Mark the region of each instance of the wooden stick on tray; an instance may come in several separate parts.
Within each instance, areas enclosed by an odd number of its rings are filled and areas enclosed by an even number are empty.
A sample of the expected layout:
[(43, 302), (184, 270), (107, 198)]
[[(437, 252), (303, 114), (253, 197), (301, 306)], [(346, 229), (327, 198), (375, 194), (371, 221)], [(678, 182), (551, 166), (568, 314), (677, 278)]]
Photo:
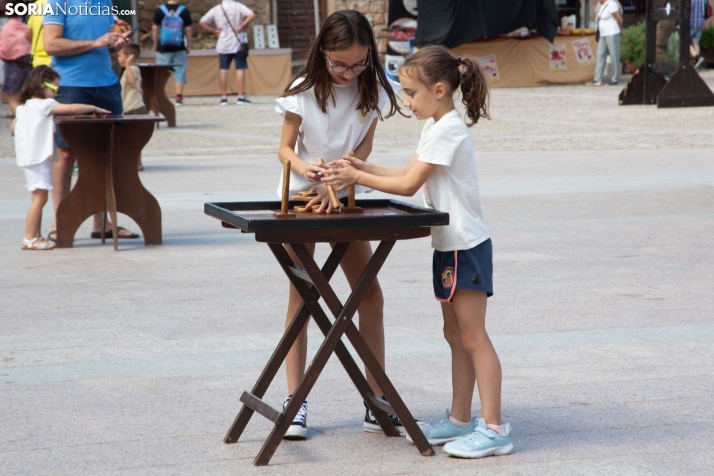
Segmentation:
[[(341, 204), (338, 199), (336, 194), (332, 186), (328, 185), (326, 186), (330, 201), (333, 209), (338, 210), (341, 208)], [(323, 164), (325, 163), (322, 157), (317, 160), (322, 164)]]
[[(355, 206), (355, 185), (348, 186), (348, 203), (347, 207), (342, 211), (345, 213), (363, 213), (363, 209)], [(351, 157), (355, 157), (354, 152), (350, 151), (347, 155)]]
[(273, 213), (273, 218), (295, 218), (296, 215), (288, 211), (289, 204), (288, 202), (289, 198), (290, 174), (291, 164), (290, 160), (285, 160), (284, 164), (283, 177), (282, 199), (281, 204), (281, 209), (279, 213)]

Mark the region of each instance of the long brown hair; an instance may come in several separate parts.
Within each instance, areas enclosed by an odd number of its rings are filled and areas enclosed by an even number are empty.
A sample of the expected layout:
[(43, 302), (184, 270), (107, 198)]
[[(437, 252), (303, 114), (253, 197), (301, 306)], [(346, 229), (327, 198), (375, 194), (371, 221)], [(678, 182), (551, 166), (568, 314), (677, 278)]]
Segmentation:
[(442, 82), (450, 88), (450, 93), (455, 92), (460, 86), (462, 94), (462, 101), (467, 110), (467, 115), (470, 120), (465, 123), (470, 127), (477, 123), (479, 119), (483, 117), (489, 119), (488, 104), (488, 91), (487, 82), (481, 68), (475, 59), (469, 57), (459, 58), (454, 57), (448, 49), (439, 45), (425, 46), (406, 59), (399, 71), (413, 77), (430, 88), (438, 82)]
[(325, 52), (345, 50), (355, 44), (366, 47), (369, 51), (368, 55), (369, 67), (357, 77), (360, 100), (357, 107), (365, 117), (371, 110), (376, 110), (380, 120), (382, 115), (378, 105), (380, 84), (388, 96), (391, 104), (387, 118), (401, 111), (397, 102), (397, 98), (381, 66), (374, 36), (370, 23), (365, 16), (354, 10), (336, 11), (327, 18), (309, 52), (305, 66), (291, 79), (291, 85), (296, 79), (304, 76), (304, 80), (298, 85), (286, 88), (283, 97), (295, 95), (313, 88), (316, 99), (323, 113), (327, 113), (327, 102), (330, 97), (335, 104), (335, 98), (329, 72), (325, 63)]
[(50, 83), (59, 78), (59, 74), (49, 67), (44, 65), (40, 65), (32, 69), (28, 75), (19, 93), (19, 100), (20, 104), (25, 104), (27, 100), (35, 98), (45, 99), (45, 97), (43, 92), (45, 88), (41, 84), (45, 82)]

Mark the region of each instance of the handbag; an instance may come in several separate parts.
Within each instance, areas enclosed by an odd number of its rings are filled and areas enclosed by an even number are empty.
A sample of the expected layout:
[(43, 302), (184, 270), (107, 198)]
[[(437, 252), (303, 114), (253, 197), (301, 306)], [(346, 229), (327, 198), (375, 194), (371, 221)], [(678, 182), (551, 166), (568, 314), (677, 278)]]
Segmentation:
[(247, 58), (249, 54), (249, 46), (247, 42), (241, 42), (239, 37), (234, 28), (221, 2), (220, 6), (228, 23), (237, 39), (239, 44), (239, 48), (238, 53), (240, 53), (243, 58)]
[(707, 19), (711, 17), (714, 13), (711, 4), (708, 2), (706, 2), (705, 5), (705, 19)]
[(28, 54), (19, 57), (14, 60), (17, 64), (18, 66), (23, 67), (31, 67), (32, 65), (32, 55)]

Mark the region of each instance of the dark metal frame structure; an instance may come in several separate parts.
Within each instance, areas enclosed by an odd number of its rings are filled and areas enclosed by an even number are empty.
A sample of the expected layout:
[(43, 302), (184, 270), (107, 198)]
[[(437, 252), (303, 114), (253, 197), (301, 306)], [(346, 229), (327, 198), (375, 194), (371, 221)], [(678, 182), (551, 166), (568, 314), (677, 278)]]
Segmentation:
[[(690, 0), (680, 0), (679, 5), (668, 0), (647, 0), (646, 21), (646, 40), (645, 63), (632, 78), (619, 95), (619, 105), (656, 104), (660, 108), (714, 106), (714, 94), (691, 65), (689, 48), (691, 41), (690, 19), (691, 7)], [(669, 80), (658, 71), (656, 60), (656, 29), (658, 20), (672, 20), (680, 22), (680, 62)]]

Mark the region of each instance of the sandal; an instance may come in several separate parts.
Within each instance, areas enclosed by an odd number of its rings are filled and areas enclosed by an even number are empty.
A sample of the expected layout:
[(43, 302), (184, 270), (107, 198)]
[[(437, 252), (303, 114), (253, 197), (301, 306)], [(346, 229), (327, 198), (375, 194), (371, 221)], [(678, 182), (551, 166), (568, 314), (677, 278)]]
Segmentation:
[[(48, 237), (47, 238), (49, 241), (56, 242), (57, 238), (56, 233), (57, 235), (57, 231), (56, 230), (52, 230), (48, 233)], [(53, 236), (54, 234), (54, 238)]]
[[(125, 227), (118, 226), (117, 229), (118, 239), (136, 239), (140, 237), (139, 235), (135, 233), (121, 235), (120, 231), (127, 231)], [(101, 239), (101, 231), (94, 231), (89, 235), (93, 239)], [(104, 235), (106, 239), (113, 239), (113, 234), (111, 229), (105, 231)]]
[(51, 243), (39, 237), (36, 237), (30, 240), (23, 238), (22, 250), (53, 250), (55, 246)]

